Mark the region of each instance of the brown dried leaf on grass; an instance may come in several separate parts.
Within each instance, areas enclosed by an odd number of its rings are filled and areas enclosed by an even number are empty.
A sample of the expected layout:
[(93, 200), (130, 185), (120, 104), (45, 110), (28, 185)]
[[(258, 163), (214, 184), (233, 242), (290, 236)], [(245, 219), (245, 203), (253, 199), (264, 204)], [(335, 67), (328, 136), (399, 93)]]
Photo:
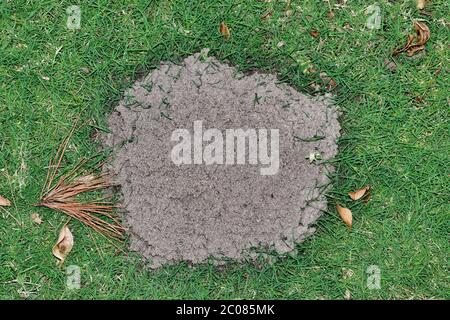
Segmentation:
[(11, 204), (11, 202), (7, 199), (1, 196), (0, 197), (0, 206), (10, 206)]
[(219, 30), (222, 35), (223, 35), (225, 39), (229, 39), (231, 35), (231, 34), (227, 25), (222, 21), (220, 24)]
[[(430, 31), (428, 26), (423, 22), (418, 21), (414, 21), (414, 28), (416, 32), (416, 37), (413, 35), (408, 35), (407, 42), (405, 46), (401, 48), (394, 51), (392, 55), (397, 55), (403, 52), (407, 52), (407, 55), (411, 57), (417, 52), (424, 50), (426, 42), (430, 39)], [(414, 40), (416, 40), (414, 44)]]
[(424, 9), (426, 2), (426, 0), (417, 0), (417, 8), (420, 10)]
[(352, 227), (352, 213), (350, 209), (343, 207), (338, 204), (336, 204), (336, 208), (340, 216), (343, 221), (348, 227), (350, 230)]
[(320, 79), (322, 80), (325, 85), (325, 87), (327, 91), (331, 91), (335, 89), (337, 85), (337, 83), (330, 77), (324, 72), (321, 72), (319, 75)]
[(74, 239), (72, 234), (70, 230), (67, 225), (64, 225), (60, 231), (58, 239), (55, 245), (52, 250), (53, 255), (58, 259), (58, 263), (57, 261), (58, 266), (61, 266), (64, 262), (65, 259), (72, 249), (74, 244)]
[(40, 201), (37, 205), (60, 211), (76, 219), (106, 237), (118, 240), (123, 240), (125, 229), (121, 224), (114, 212), (115, 207), (112, 203), (100, 201), (84, 203), (77, 200), (76, 197), (85, 192), (101, 190), (112, 186), (108, 174), (97, 174), (94, 169), (84, 174), (82, 167), (86, 164), (86, 160), (81, 161), (73, 170), (61, 176), (57, 179), (58, 173), (65, 150), (77, 124), (75, 124), (70, 132), (60, 145), (56, 153), (55, 158), (51, 160), (48, 168), (47, 178), (41, 193)]
[(365, 196), (367, 197), (369, 194), (371, 187), (370, 185), (367, 185), (357, 190), (352, 192), (348, 192), (348, 196), (349, 195), (351, 199), (355, 201), (360, 199)]
[(320, 34), (319, 31), (318, 31), (314, 29), (315, 30), (311, 30), (310, 35), (315, 38), (319, 37)]

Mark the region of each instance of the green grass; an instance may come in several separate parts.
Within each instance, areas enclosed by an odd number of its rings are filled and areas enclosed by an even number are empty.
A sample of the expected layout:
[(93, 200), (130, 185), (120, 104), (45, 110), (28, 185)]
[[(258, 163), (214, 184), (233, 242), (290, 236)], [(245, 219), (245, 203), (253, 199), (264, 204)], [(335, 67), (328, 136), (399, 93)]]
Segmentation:
[[(348, 1), (346, 6), (334, 9), (334, 19), (327, 18), (329, 7), (326, 1), (293, 1), (292, 16), (285, 17), (285, 2), (180, 0), (168, 1), (32, 1), (2, 1), (0, 7), (0, 194), (12, 200), (14, 206), (0, 211), (0, 299), (17, 299), (107, 298), (112, 299), (208, 298), (241, 299), (264, 298), (312, 299), (320, 298), (342, 299), (347, 289), (357, 299), (449, 298), (448, 245), (449, 120), (448, 81), (449, 51), (448, 47), (449, 7), (447, 1), (435, 0), (426, 6), (431, 16), (420, 16), (413, 1), (379, 1), (382, 17), (381, 29), (371, 30), (365, 27), (367, 1)], [(35, 207), (46, 172), (46, 165), (79, 113), (85, 125), (73, 138), (64, 163), (69, 165), (98, 152), (90, 137), (95, 128), (104, 128), (106, 116), (132, 81), (164, 60), (178, 60), (209, 46), (211, 54), (244, 70), (263, 70), (277, 73), (280, 79), (307, 93), (312, 93), (311, 83), (320, 83), (319, 74), (302, 72), (311, 63), (318, 72), (325, 72), (336, 81), (335, 98), (342, 111), (342, 135), (333, 190), (329, 193), (330, 209), (320, 221), (316, 235), (298, 247), (299, 256), (282, 259), (272, 265), (232, 264), (220, 269), (210, 265), (191, 267), (182, 264), (151, 271), (134, 255), (120, 253), (106, 241), (75, 221), (70, 222), (76, 243), (65, 264), (81, 266), (82, 289), (67, 290), (65, 270), (57, 268), (51, 250), (60, 228), (68, 219), (61, 214)], [(407, 34), (413, 32), (412, 20), (422, 17), (430, 27), (431, 37), (424, 52), (410, 59), (403, 54), (394, 59), (396, 70), (392, 71), (384, 66), (393, 49), (405, 43)], [(366, 184), (373, 185), (373, 197), (368, 205), (350, 202), (346, 193)], [(354, 216), (354, 228), (350, 233), (334, 211), (335, 201), (352, 208)], [(68, 30), (66, 8), (77, 3), (82, 11), (80, 31)], [(381, 269), (381, 290), (368, 290), (366, 268), (375, 264)], [(233, 33), (229, 41), (224, 41), (218, 32), (218, 25), (224, 19)], [(30, 220), (31, 212), (38, 212), (46, 223), (39, 226)], [(343, 277), (343, 268), (353, 270), (353, 277)], [(270, 9), (274, 14), (266, 21), (260, 17)], [(309, 35), (312, 28), (321, 32), (317, 39)], [(332, 6), (340, 1), (330, 0)]]

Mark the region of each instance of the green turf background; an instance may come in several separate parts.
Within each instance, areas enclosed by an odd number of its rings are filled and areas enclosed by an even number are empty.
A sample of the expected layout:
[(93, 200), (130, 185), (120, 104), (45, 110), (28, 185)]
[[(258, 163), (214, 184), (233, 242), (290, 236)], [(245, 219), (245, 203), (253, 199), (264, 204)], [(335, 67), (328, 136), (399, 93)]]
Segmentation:
[[(449, 130), (448, 63), (449, 6), (447, 1), (434, 0), (425, 7), (429, 15), (420, 14), (413, 1), (378, 1), (382, 19), (381, 29), (371, 30), (366, 27), (368, 1), (292, 1), (291, 16), (286, 16), (286, 3), (282, 1), (201, 1), (187, 0), (165, 1), (47, 1), (16, 0), (0, 2), (0, 194), (14, 202), (12, 207), (0, 210), (0, 299), (90, 298), (111, 299), (210, 298), (237, 299), (270, 298), (303, 299), (342, 299), (348, 290), (354, 299), (449, 298), (448, 245)], [(65, 264), (81, 267), (81, 289), (68, 290), (65, 270), (57, 268), (51, 250), (60, 228), (68, 219), (61, 214), (32, 206), (38, 199), (49, 161), (79, 113), (85, 126), (72, 138), (64, 161), (67, 166), (96, 153), (96, 147), (90, 138), (95, 129), (104, 130), (106, 116), (132, 81), (164, 60), (176, 61), (205, 47), (221, 60), (231, 62), (246, 71), (261, 70), (278, 73), (280, 79), (307, 93), (315, 93), (310, 84), (322, 84), (319, 73), (324, 72), (338, 84), (333, 93), (342, 113), (342, 135), (333, 189), (329, 194), (330, 207), (318, 224), (318, 234), (298, 246), (299, 256), (286, 258), (273, 264), (229, 264), (225, 269), (203, 264), (194, 268), (182, 264), (151, 271), (133, 254), (125, 255), (75, 221), (70, 224), (76, 243)], [(401, 55), (393, 59), (390, 52), (405, 43), (407, 34), (413, 32), (413, 19), (422, 19), (430, 26), (431, 36), (425, 51), (411, 58)], [(347, 192), (367, 184), (373, 185), (372, 199), (368, 205), (349, 201)], [(354, 211), (354, 228), (350, 233), (333, 210), (336, 200)], [(81, 30), (68, 30), (66, 7), (76, 4), (81, 8)], [(377, 265), (381, 272), (381, 289), (367, 289), (367, 267)], [(226, 42), (217, 30), (222, 19), (230, 27), (232, 37)], [(30, 220), (31, 212), (39, 212), (45, 223), (39, 226)], [(386, 67), (386, 60), (395, 63), (395, 71)], [(319, 30), (319, 37), (311, 37), (310, 30)], [(260, 18), (267, 12), (274, 12), (268, 20)], [(318, 72), (304, 72), (311, 64)], [(334, 8), (334, 19), (326, 14)]]

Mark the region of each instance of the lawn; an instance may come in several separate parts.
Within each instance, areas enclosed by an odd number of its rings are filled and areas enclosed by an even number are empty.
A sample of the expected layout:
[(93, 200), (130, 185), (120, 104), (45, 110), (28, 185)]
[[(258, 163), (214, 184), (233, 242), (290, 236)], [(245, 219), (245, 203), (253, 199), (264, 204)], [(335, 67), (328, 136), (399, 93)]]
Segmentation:
[[(12, 206), (0, 209), (0, 299), (171, 299), (175, 298), (210, 299), (343, 299), (350, 294), (353, 299), (450, 299), (448, 266), (449, 196), (449, 108), (448, 85), (449, 50), (448, 43), (450, 7), (447, 1), (435, 0), (427, 4), (424, 15), (416, 9), (415, 1), (379, 1), (381, 28), (369, 29), (365, 23), (373, 13), (366, 13), (367, 1), (319, 0), (293, 1), (288, 12), (284, 1), (229, 0), (117, 1), (36, 1), (14, 0), (0, 3), (0, 194), (13, 202)], [(105, 130), (107, 116), (131, 82), (158, 65), (161, 60), (177, 61), (206, 47), (210, 48), (210, 54), (235, 65), (244, 71), (260, 70), (277, 73), (279, 79), (309, 94), (325, 93), (330, 77), (336, 83), (328, 87), (341, 111), (342, 134), (328, 210), (318, 224), (316, 234), (298, 247), (298, 254), (270, 264), (233, 263), (221, 268), (208, 264), (192, 267), (182, 264), (151, 271), (135, 254), (127, 252), (126, 243), (118, 248), (76, 221), (69, 222), (75, 238), (75, 246), (64, 264), (80, 266), (82, 287), (75, 290), (67, 288), (66, 268), (57, 268), (51, 252), (60, 228), (69, 220), (63, 214), (33, 206), (37, 202), (50, 159), (78, 116), (84, 125), (71, 139), (64, 163), (68, 166), (99, 152), (92, 138), (94, 132)], [(404, 45), (408, 34), (414, 34), (413, 22), (420, 18), (430, 27), (431, 37), (424, 50), (409, 58), (405, 53), (392, 57), (393, 50)], [(351, 201), (346, 193), (367, 184), (372, 185), (372, 198), (368, 204)], [(334, 207), (337, 201), (353, 210), (353, 228), (350, 232), (340, 219)], [(67, 28), (67, 7), (75, 4), (81, 9), (80, 30)], [(368, 287), (368, 268), (373, 265), (378, 268), (381, 278), (379, 289)], [(218, 31), (221, 20), (229, 26), (231, 36), (227, 41)], [(35, 211), (45, 222), (38, 226), (30, 217)]]

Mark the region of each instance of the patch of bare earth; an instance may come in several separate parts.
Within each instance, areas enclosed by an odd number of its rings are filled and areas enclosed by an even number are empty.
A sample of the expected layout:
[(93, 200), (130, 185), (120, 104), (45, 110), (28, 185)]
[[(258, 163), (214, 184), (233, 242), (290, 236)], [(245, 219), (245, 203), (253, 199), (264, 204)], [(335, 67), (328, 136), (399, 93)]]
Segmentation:
[[(257, 256), (253, 248), (263, 248), (266, 253), (272, 249), (281, 254), (293, 251), (296, 244), (315, 231), (313, 225), (327, 204), (323, 193), (329, 185), (328, 175), (334, 168), (322, 162), (335, 156), (337, 149), (336, 141), (340, 128), (335, 109), (323, 102), (314, 100), (283, 84), (279, 84), (273, 75), (257, 73), (245, 76), (231, 67), (201, 53), (188, 57), (179, 65), (164, 63), (131, 88), (109, 118), (110, 133), (104, 137), (104, 145), (115, 148), (115, 156), (107, 168), (120, 186), (125, 214), (125, 223), (130, 230), (131, 248), (150, 260), (152, 267), (183, 261), (198, 263), (211, 258), (218, 260), (229, 258), (240, 260)], [(186, 129), (193, 135), (194, 121), (202, 121), (202, 132), (215, 127), (223, 133), (224, 157), (225, 162), (226, 129), (267, 129), (279, 129), (279, 167), (276, 174), (262, 176), (261, 169), (270, 166), (260, 163), (250, 164), (247, 157), (246, 164), (175, 164), (171, 157), (172, 149), (178, 142), (170, 140), (175, 129)], [(210, 142), (202, 141), (201, 148), (206, 148)], [(259, 135), (258, 142), (263, 142)]]

